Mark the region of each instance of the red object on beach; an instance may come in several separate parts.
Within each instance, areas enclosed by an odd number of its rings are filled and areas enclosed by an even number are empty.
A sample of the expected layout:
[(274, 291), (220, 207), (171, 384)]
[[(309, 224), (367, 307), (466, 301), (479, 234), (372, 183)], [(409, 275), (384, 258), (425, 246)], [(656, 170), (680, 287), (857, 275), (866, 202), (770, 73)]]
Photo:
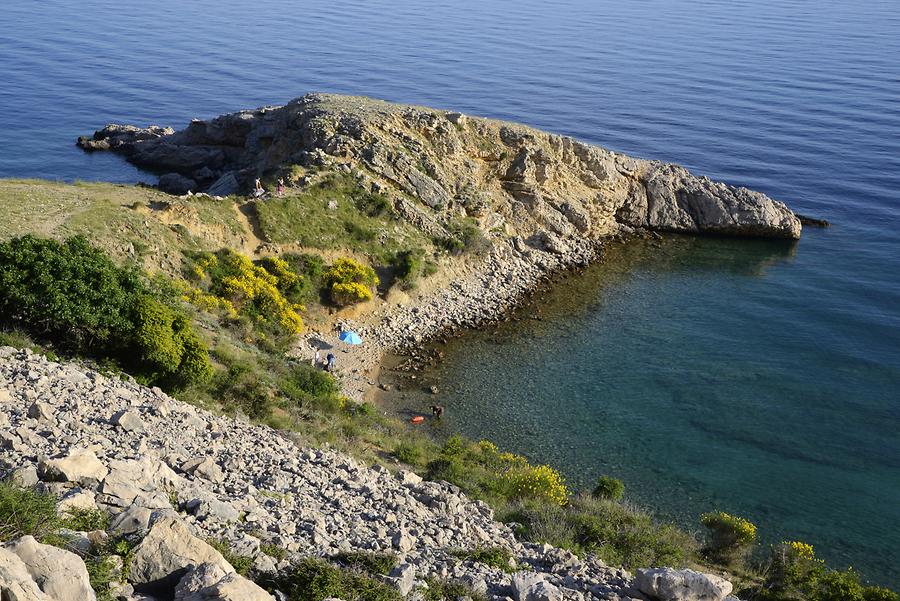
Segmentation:
[(422, 423), (423, 422), (425, 418), (422, 416), (415, 416), (409, 421), (414, 424)]

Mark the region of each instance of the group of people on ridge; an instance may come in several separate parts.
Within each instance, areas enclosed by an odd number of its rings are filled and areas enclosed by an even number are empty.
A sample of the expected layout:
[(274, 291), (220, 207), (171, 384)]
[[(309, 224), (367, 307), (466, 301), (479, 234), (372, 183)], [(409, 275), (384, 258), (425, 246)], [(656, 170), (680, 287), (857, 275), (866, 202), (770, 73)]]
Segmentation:
[[(254, 198), (260, 198), (265, 195), (265, 190), (262, 185), (260, 178), (256, 178), (254, 184), (254, 190), (253, 194)], [(281, 197), (284, 193), (285, 189), (285, 183), (283, 178), (279, 178), (277, 181), (276, 190), (276, 195)]]

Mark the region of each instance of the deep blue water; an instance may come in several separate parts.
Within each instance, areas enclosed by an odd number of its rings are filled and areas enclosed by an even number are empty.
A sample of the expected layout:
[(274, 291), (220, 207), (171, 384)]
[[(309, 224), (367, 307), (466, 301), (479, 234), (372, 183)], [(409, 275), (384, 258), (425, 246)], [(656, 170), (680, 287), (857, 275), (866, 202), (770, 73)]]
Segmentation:
[[(489, 1), (351, 0), (346, 2), (267, 0), (245, 3), (214, 1), (4, 0), (0, 33), (0, 176), (131, 181), (150, 179), (111, 155), (82, 155), (73, 140), (111, 121), (183, 126), (191, 119), (251, 106), (281, 103), (311, 90), (355, 93), (520, 121), (636, 155), (679, 162), (703, 174), (764, 191), (797, 209), (835, 222), (831, 230), (810, 230), (789, 250), (744, 242), (674, 242), (655, 254), (636, 251), (621, 260), (631, 269), (597, 268), (556, 302), (580, 298), (567, 312), (513, 331), (480, 334), (453, 348), (442, 373), (456, 377), (448, 422), (469, 433), (486, 432), (509, 446), (554, 461), (578, 482), (601, 470), (621, 476), (634, 494), (671, 516), (692, 516), (713, 506), (745, 513), (766, 526), (769, 537), (796, 532), (837, 564), (853, 564), (873, 579), (900, 587), (900, 392), (900, 4), (896, 0), (842, 1), (550, 0)], [(485, 419), (506, 398), (530, 423)], [(505, 373), (519, 373), (519, 380), (504, 383)]]

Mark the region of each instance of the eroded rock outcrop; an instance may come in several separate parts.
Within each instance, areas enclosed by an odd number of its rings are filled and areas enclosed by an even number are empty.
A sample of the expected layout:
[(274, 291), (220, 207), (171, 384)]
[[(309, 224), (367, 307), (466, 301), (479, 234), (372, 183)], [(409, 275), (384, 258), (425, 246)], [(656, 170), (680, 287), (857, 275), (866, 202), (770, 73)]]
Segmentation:
[(799, 219), (783, 204), (760, 193), (698, 177), (679, 166), (633, 158), (560, 136), (519, 125), (357, 97), (311, 94), (279, 107), (265, 107), (193, 122), (178, 133), (169, 128), (110, 125), (77, 142), (85, 150), (110, 150), (121, 154), (136, 165), (166, 174), (161, 184), (176, 192), (195, 187), (221, 193), (248, 188), (256, 177), (277, 172), (289, 164), (346, 166), (365, 174), (372, 186), (393, 196), (396, 205), (408, 196), (419, 200), (427, 214), (458, 210), (489, 224), (503, 224), (507, 233), (527, 237), (546, 230), (564, 238), (606, 236), (629, 227), (663, 231), (786, 238), (798, 238), (802, 229)]

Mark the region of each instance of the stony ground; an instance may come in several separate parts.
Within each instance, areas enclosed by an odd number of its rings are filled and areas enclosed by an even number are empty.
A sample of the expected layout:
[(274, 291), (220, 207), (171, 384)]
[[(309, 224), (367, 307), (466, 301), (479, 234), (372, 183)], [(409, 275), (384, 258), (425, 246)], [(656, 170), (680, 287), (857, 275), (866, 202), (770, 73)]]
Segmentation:
[(44, 487), (60, 495), (65, 503), (94, 504), (115, 514), (126, 512), (128, 528), (144, 529), (166, 516), (176, 517), (200, 538), (225, 538), (238, 553), (255, 556), (258, 570), (275, 570), (278, 562), (258, 551), (261, 543), (273, 543), (287, 550), (290, 556), (328, 555), (347, 550), (392, 551), (402, 556), (396, 583), (407, 589), (427, 575), (461, 579), (499, 599), (511, 595), (511, 574), (476, 563), (462, 562), (448, 553), (453, 548), (503, 547), (566, 599), (622, 599), (631, 575), (595, 560), (581, 561), (566, 551), (518, 542), (507, 526), (493, 520), (490, 508), (481, 502), (471, 501), (447, 483), (425, 482), (410, 472), (393, 473), (380, 466), (370, 468), (349, 457), (327, 450), (302, 449), (276, 430), (209, 413), (171, 399), (163, 393), (71, 365), (59, 365), (31, 352), (2, 347), (0, 351), (1, 461), (21, 481), (31, 484), (44, 479)]

